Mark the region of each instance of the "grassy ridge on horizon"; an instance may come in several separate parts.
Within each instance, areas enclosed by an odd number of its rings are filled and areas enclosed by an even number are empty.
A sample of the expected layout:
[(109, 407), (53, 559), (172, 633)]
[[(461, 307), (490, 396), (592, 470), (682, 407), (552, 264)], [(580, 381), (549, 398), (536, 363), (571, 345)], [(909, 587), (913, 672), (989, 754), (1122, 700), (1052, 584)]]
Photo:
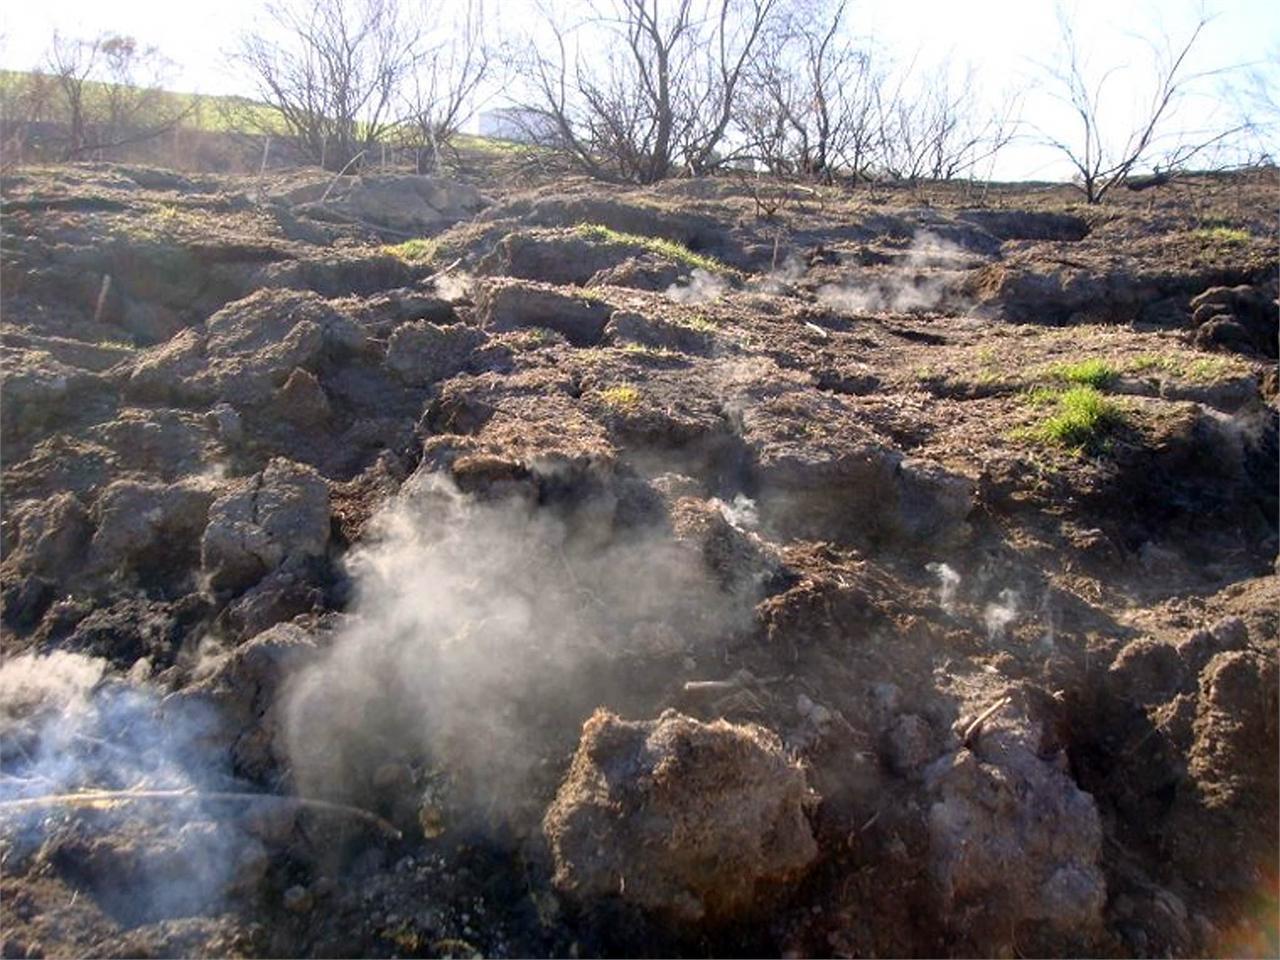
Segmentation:
[[(160, 89), (158, 104), (164, 106), (166, 115), (183, 114), (179, 127), (210, 133), (246, 132), (254, 134), (289, 135), (279, 108), (241, 95), (209, 95)], [(504, 154), (530, 148), (530, 145), (459, 132), (453, 139), (454, 146), (468, 151), (493, 154)], [(6, 105), (20, 92), (20, 86), (31, 81), (36, 74), (32, 71), (0, 69), (0, 106)], [(91, 114), (106, 98), (108, 83), (90, 80), (85, 82), (87, 105)], [(66, 122), (65, 118), (58, 115), (56, 97), (38, 119), (47, 122)]]

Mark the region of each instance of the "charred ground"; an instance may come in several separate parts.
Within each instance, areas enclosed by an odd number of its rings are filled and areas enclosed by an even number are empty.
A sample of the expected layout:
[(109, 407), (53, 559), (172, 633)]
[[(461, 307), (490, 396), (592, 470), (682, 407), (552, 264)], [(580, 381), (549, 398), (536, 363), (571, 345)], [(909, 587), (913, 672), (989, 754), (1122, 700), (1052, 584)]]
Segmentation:
[(1064, 187), (768, 188), (726, 177), (623, 190), (563, 178), (511, 187), (510, 171), (473, 166), (451, 181), (385, 176), (244, 181), (106, 164), (24, 171), (3, 182), (3, 596), (5, 800), (97, 786), (302, 794), (372, 809), (403, 831), (400, 841), (356, 821), (274, 803), (47, 809), (5, 827), (3, 882), (5, 956), (140, 954), (352, 955), (607, 954), (1185, 955), (1268, 948), (1277, 868), (1277, 426), (1275, 171), (1208, 177), (1086, 209)]

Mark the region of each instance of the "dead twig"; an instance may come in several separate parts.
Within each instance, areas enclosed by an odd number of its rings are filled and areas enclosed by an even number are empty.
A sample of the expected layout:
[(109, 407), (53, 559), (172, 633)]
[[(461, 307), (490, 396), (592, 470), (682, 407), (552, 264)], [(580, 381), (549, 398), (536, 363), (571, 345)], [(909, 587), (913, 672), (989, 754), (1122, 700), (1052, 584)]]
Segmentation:
[(986, 721), (1011, 702), (1011, 697), (1005, 696), (998, 700), (975, 718), (965, 729), (962, 737), (962, 741), (965, 747), (972, 750), (977, 738), (981, 733)]
[(464, 257), (459, 257), (451, 263), (420, 281), (423, 284), (435, 281), (453, 270), (463, 262)]
[(319, 201), (322, 204), (326, 202), (331, 191), (348, 169), (365, 155), (366, 151), (362, 150), (353, 157), (347, 163), (332, 179)]
[(396, 840), (402, 839), (402, 832), (384, 819), (366, 810), (345, 804), (304, 797), (222, 791), (205, 793), (181, 790), (97, 790), (74, 793), (45, 795), (4, 801), (0, 801), (0, 814), (47, 807), (88, 807), (119, 802), (152, 801), (172, 802), (189, 801), (224, 803), (266, 803), (293, 804), (301, 807), (357, 818)]

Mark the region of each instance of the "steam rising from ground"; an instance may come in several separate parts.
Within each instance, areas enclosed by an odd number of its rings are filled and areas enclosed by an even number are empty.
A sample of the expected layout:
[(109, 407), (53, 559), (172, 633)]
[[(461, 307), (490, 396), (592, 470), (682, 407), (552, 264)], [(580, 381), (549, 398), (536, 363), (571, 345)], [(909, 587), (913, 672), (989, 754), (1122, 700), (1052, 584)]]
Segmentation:
[(710, 504), (718, 509), (727, 521), (737, 529), (745, 531), (755, 531), (759, 525), (759, 514), (756, 501), (740, 493), (734, 496), (732, 503), (727, 503), (717, 498), (712, 498)]
[(862, 314), (885, 312), (924, 312), (937, 310), (955, 301), (958, 291), (960, 272), (972, 264), (972, 256), (962, 248), (927, 231), (918, 231), (900, 261), (877, 271), (866, 270), (846, 283), (825, 285), (817, 290), (818, 301), (827, 307), (847, 313)]
[[(213, 716), (196, 703), (162, 704), (150, 691), (106, 678), (106, 660), (58, 651), (45, 656), (22, 655), (0, 666), (0, 802), (94, 790), (164, 790), (199, 791), (212, 785), (225, 786), (222, 769), (214, 766), (214, 754), (201, 742), (212, 728)], [(0, 817), (0, 845), (10, 866), (41, 847), (54, 829), (121, 838), (94, 848), (106, 900), (116, 897), (131, 917), (153, 918), (214, 908), (253, 842), (231, 827), (207, 820), (199, 802), (184, 802), (173, 807), (129, 803), (117, 809), (82, 811), (66, 820), (58, 808), (7, 810)], [(90, 867), (86, 865), (91, 884), (96, 880)]]
[(806, 263), (798, 256), (792, 253), (784, 262), (781, 267), (773, 269), (757, 282), (757, 286), (762, 292), (772, 294), (784, 294), (789, 293), (792, 285), (802, 278), (806, 272)]
[(451, 271), (437, 278), (434, 282), (436, 292), (442, 299), (453, 302), (469, 296), (474, 284), (474, 277), (469, 273)]
[(377, 783), (391, 780), (388, 769), (448, 770), (459, 801), (500, 818), (529, 799), (528, 780), (550, 743), (570, 752), (585, 717), (599, 704), (619, 704), (644, 683), (644, 672), (654, 667), (669, 678), (672, 660), (699, 656), (734, 623), (739, 607), (704, 574), (699, 556), (654, 528), (619, 521), (630, 508), (608, 493), (567, 497), (576, 505), (566, 514), (518, 495), (502, 502), (472, 500), (437, 476), (414, 476), (380, 520), (380, 535), (350, 560), (358, 588), (354, 616), (326, 657), (297, 677), (284, 701), (286, 735), (297, 787), (304, 794), (377, 803)]
[(700, 268), (695, 268), (687, 282), (677, 282), (670, 285), (665, 292), (666, 296), (673, 301), (684, 304), (700, 304), (716, 299), (725, 293), (728, 288), (728, 282), (722, 277)]
[(951, 614), (955, 613), (955, 605), (957, 593), (961, 580), (960, 574), (949, 565), (943, 562), (933, 562), (926, 565), (926, 569), (937, 578), (939, 585), (939, 604), (946, 613)]
[(1020, 598), (1017, 592), (1010, 588), (1006, 588), (1001, 590), (996, 601), (987, 604), (984, 610), (984, 622), (988, 632), (988, 638), (993, 643), (1003, 639), (1007, 629), (1019, 615)]

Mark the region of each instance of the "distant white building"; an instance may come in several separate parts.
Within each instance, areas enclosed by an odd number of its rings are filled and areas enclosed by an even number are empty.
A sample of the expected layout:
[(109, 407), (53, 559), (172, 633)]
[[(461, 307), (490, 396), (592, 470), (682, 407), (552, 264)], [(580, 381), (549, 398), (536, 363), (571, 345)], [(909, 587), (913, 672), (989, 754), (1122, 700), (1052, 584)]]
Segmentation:
[(535, 111), (521, 108), (500, 108), (481, 112), (478, 118), (479, 136), (524, 143), (548, 143), (555, 140), (557, 135), (556, 125), (550, 118)]

